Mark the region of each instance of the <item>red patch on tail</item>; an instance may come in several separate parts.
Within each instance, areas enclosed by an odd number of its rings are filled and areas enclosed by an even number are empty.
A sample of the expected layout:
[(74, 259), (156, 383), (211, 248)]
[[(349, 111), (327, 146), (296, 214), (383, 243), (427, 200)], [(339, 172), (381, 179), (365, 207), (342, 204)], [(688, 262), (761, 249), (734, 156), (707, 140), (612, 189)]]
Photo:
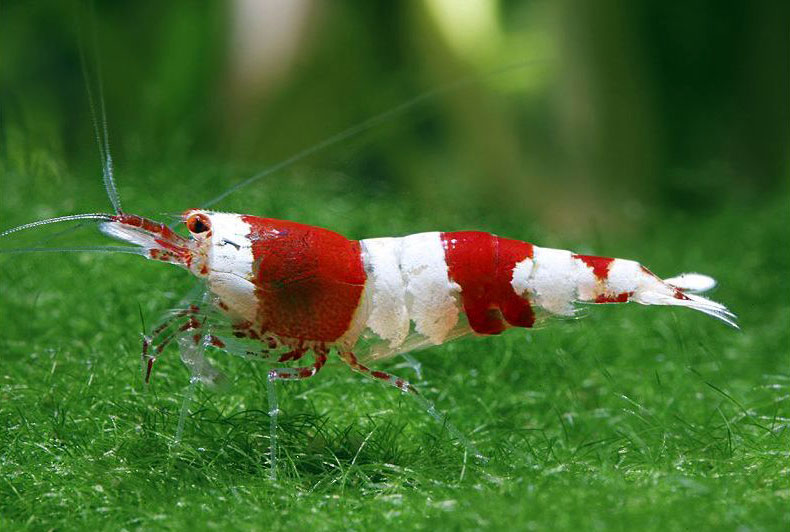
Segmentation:
[(463, 231), (442, 233), (441, 237), (445, 251), (445, 258), (450, 279), (461, 285), (461, 295), (463, 306), (471, 328), (478, 334), (499, 334), (509, 326), (530, 327), (534, 324), (535, 317), (528, 300), (515, 293), (511, 285), (513, 270), (517, 262), (533, 256), (533, 247), (529, 243), (501, 238), (491, 234), (482, 232)]
[(690, 300), (690, 298), (678, 288), (675, 288), (674, 297), (675, 299), (682, 300)]
[(612, 258), (574, 254), (573, 257), (582, 261), (593, 270), (594, 276), (600, 280), (606, 280), (608, 276), (609, 268), (614, 259)]
[(628, 302), (630, 298), (633, 294), (633, 292), (624, 292), (619, 294), (613, 295), (601, 295), (597, 296), (594, 302), (597, 303), (624, 303)]

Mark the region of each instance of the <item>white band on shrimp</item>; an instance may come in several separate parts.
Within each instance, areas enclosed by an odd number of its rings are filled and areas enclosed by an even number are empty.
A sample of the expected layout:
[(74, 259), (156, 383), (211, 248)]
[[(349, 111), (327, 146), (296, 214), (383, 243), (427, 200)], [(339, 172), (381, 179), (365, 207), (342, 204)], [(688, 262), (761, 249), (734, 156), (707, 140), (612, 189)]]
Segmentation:
[(417, 332), (425, 336), (434, 344), (441, 344), (457, 323), (461, 309), (457, 296), (461, 290), (460, 286), (449, 279), (448, 267), (445, 260), (445, 252), (438, 232), (430, 232), (406, 236), (401, 239), (401, 271), (405, 284), (406, 304), (410, 318)]
[(409, 334), (410, 326), (409, 313), (406, 304), (406, 288), (400, 267), (401, 249), (401, 238), (375, 238), (360, 241), (362, 249), (362, 256), (367, 275), (366, 292), (370, 309), (367, 318), (367, 326), (381, 338), (389, 342), (390, 349), (401, 345)]

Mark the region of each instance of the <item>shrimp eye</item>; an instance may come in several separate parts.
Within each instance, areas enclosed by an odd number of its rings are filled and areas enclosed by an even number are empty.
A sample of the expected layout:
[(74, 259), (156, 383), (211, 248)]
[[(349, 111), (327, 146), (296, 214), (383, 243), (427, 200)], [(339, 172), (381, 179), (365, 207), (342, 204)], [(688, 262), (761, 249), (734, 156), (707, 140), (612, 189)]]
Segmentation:
[(204, 233), (210, 230), (210, 221), (205, 215), (201, 214), (196, 214), (189, 216), (186, 222), (187, 227), (190, 232), (196, 234)]

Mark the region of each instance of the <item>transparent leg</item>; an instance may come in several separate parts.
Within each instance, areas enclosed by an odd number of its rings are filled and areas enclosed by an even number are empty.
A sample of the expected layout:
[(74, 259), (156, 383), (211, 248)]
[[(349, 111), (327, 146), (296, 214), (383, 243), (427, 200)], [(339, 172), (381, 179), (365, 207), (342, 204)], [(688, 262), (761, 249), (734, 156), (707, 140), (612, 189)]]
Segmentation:
[(152, 330), (151, 335), (143, 335), (142, 352), (142, 372), (145, 389), (149, 383), (154, 363), (158, 357), (173, 340), (177, 340), (183, 352), (183, 348), (180, 344), (180, 339), (185, 336), (190, 335), (196, 342), (200, 340), (205, 323), (206, 318), (201, 315), (200, 307), (194, 303), (187, 307), (173, 312), (167, 313)]
[(412, 356), (408, 354), (401, 355), (404, 360), (406, 364), (405, 365), (411, 368), (415, 373), (417, 381), (422, 381), (422, 365), (417, 359)]
[(327, 358), (326, 353), (314, 353), (315, 363), (310, 366), (290, 368), (279, 368), (270, 370), (268, 374), (267, 383), (267, 395), (269, 408), (270, 426), (270, 478), (276, 481), (276, 463), (277, 449), (276, 445), (277, 433), (277, 419), (280, 412), (276, 395), (275, 382), (279, 380), (307, 379), (317, 374), (326, 362)]
[(190, 382), (184, 397), (180, 411), (179, 416), (175, 438), (175, 443), (180, 443), (183, 433), (185, 423), (194, 394), (198, 380), (194, 378), (190, 378)]
[(204, 355), (207, 346), (211, 341), (213, 337), (206, 332), (203, 336), (199, 333), (184, 335), (178, 338), (177, 342), (180, 350), (180, 357), (191, 373), (190, 382), (185, 394), (180, 411), (175, 439), (176, 443), (181, 441), (185, 424), (198, 382), (205, 384), (213, 388), (220, 387), (226, 380), (225, 376), (213, 367)]
[(272, 480), (276, 480), (276, 460), (277, 452), (276, 445), (277, 419), (279, 411), (276, 394), (275, 381), (271, 376), (267, 380), (267, 384), (268, 404), (269, 408), (268, 412), (270, 420), (270, 477)]
[(358, 361), (353, 353), (340, 353), (341, 359), (350, 366), (352, 370), (395, 387), (412, 397), (431, 417), (448, 430), (453, 437), (465, 448), (468, 453), (485, 462), (488, 460), (465, 435), (450, 422), (445, 415), (437, 411), (434, 405), (420, 394), (415, 387), (406, 380), (382, 371), (372, 370), (358, 362)]

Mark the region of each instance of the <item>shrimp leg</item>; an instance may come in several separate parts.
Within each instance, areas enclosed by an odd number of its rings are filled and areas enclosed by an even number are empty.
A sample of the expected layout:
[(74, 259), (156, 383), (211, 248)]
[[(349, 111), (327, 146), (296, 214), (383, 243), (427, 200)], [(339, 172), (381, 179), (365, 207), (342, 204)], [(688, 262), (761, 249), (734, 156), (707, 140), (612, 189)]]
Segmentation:
[(422, 364), (415, 358), (407, 353), (400, 356), (404, 359), (406, 365), (412, 369), (415, 372), (417, 380), (422, 381)]
[(179, 330), (175, 337), (180, 350), (180, 357), (191, 373), (188, 387), (180, 411), (175, 440), (180, 443), (185, 423), (198, 381), (212, 388), (221, 388), (228, 382), (226, 376), (213, 367), (205, 355), (206, 348), (211, 345), (216, 345), (218, 339), (211, 333), (210, 326), (204, 321), (196, 321), (197, 326)]
[(352, 370), (366, 376), (380, 381), (397, 388), (411, 397), (438, 423), (448, 431), (465, 449), (470, 454), (485, 462), (487, 459), (463, 433), (448, 420), (447, 416), (439, 412), (431, 402), (421, 395), (413, 385), (401, 378), (379, 370), (372, 370), (360, 363), (354, 354), (350, 352), (340, 352), (340, 357)]
[[(276, 368), (268, 371), (267, 388), (270, 423), (270, 478), (276, 481), (276, 442), (277, 420), (279, 413), (278, 401), (276, 396), (275, 381), (280, 380), (305, 379), (309, 378), (317, 374), (327, 361), (327, 354), (323, 351), (313, 352), (315, 362), (310, 366), (291, 368)], [(301, 351), (298, 356), (285, 359), (299, 360), (305, 351)]]
[(186, 334), (194, 331), (194, 336), (199, 342), (200, 332), (206, 319), (201, 320), (197, 319), (201, 316), (201, 308), (193, 304), (186, 308), (180, 309), (164, 317), (152, 331), (150, 335), (143, 335), (141, 359), (144, 385), (149, 383), (153, 365), (156, 359), (173, 340), (178, 340)]

